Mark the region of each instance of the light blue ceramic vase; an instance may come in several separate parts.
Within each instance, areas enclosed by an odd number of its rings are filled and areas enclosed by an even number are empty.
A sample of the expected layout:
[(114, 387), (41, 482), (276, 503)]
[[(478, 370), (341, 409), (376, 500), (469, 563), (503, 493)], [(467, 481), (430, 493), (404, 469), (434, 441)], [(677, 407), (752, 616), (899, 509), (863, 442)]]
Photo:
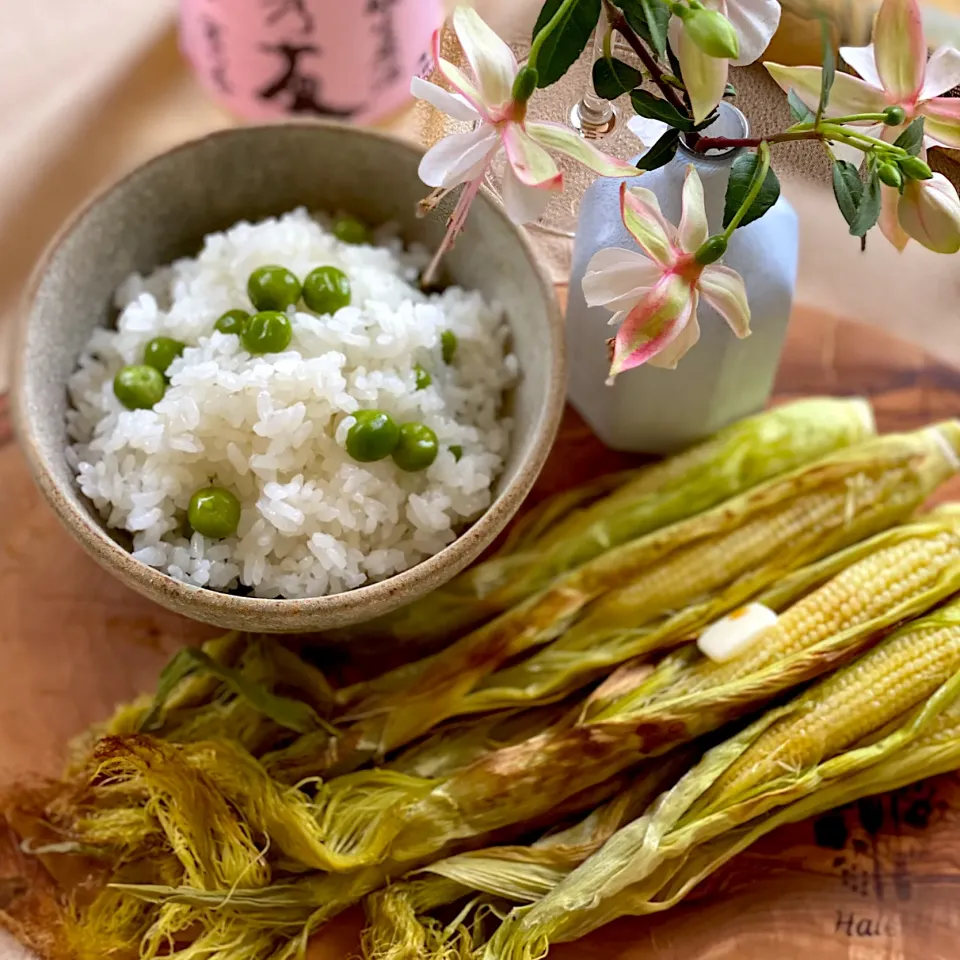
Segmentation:
[[(722, 262), (737, 271), (744, 279), (751, 311), (752, 335), (738, 341), (721, 316), (701, 300), (698, 311), (702, 337), (673, 371), (644, 366), (624, 373), (610, 386), (605, 385), (609, 363), (606, 342), (613, 334), (608, 309), (586, 307), (580, 281), (593, 254), (606, 247), (639, 249), (620, 221), (618, 196), (621, 179), (599, 178), (588, 188), (581, 203), (570, 278), (567, 324), (569, 367), (569, 399), (608, 446), (621, 450), (663, 454), (691, 444), (731, 422), (761, 409), (769, 398), (786, 334), (796, 282), (799, 230), (795, 211), (783, 196), (761, 219), (735, 231)], [(721, 230), (726, 185), (737, 150), (714, 156), (696, 155), (682, 147), (670, 163), (630, 181), (653, 191), (667, 220), (678, 224), (681, 212), (681, 189), (687, 165), (693, 162), (703, 182), (706, 208), (711, 234)], [(747, 122), (740, 111), (724, 102), (718, 120), (706, 133), (736, 138), (748, 136)]]

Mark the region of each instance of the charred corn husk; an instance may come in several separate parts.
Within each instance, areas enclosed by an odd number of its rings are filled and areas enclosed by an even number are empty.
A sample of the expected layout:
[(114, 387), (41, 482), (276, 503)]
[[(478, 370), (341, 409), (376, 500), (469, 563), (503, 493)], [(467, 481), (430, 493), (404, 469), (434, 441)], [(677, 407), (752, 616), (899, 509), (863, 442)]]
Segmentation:
[[(528, 846), (508, 846), (484, 848), (440, 860), (366, 898), (364, 902), (368, 922), (363, 937), (365, 958), (372, 960), (440, 960), (457, 943), (474, 943), (470, 919), (484, 912), (487, 896), (516, 903), (532, 903), (543, 897), (622, 826), (642, 813), (659, 792), (674, 783), (698, 755), (692, 751), (677, 751), (665, 760), (642, 766), (622, 791), (582, 820), (567, 829), (551, 832)], [(432, 910), (469, 898), (456, 923), (440, 923), (429, 914)]]
[(949, 769), (960, 757), (960, 603), (956, 602), (901, 629), (870, 653), (710, 751), (644, 815), (612, 836), (605, 846), (527, 911), (517, 911), (495, 936), (483, 955), (490, 960), (527, 960), (545, 955), (550, 942), (575, 939), (618, 916), (653, 912), (671, 906), (720, 863), (775, 826), (861, 796)]
[(468, 570), (448, 585), (391, 616), (369, 625), (369, 629), (415, 645), (457, 635), (534, 594), (557, 576), (622, 543), (703, 511), (761, 482), (867, 438), (874, 433), (872, 410), (864, 399), (816, 398), (795, 402), (733, 424), (705, 442), (665, 460), (616, 479), (615, 491), (609, 494), (610, 480), (601, 480), (580, 491), (566, 491), (536, 509), (519, 538), (501, 554)]
[[(960, 448), (960, 424), (951, 421), (915, 433), (883, 437), (839, 453), (763, 485), (708, 512), (611, 550), (558, 579), (552, 586), (437, 654), (369, 685), (369, 693), (336, 721), (342, 727), (356, 717), (340, 736), (309, 735), (264, 760), (273, 775), (289, 783), (310, 775), (347, 772), (412, 740), (446, 718), (472, 712), (549, 702), (571, 692), (627, 658), (676, 644), (796, 568), (905, 519), (958, 465), (955, 449)], [(548, 647), (497, 674), (496, 667), (548, 643)]]

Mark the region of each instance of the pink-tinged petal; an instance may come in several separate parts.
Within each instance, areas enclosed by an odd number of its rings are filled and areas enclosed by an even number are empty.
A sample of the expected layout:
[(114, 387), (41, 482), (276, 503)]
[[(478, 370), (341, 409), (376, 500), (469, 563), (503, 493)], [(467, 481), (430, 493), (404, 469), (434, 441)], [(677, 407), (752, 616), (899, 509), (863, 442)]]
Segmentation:
[[(827, 116), (839, 116), (867, 112), (880, 112), (888, 105), (882, 91), (871, 86), (864, 81), (842, 73), (837, 73), (830, 95)], [(789, 67), (766, 61), (764, 66), (780, 87), (787, 93), (792, 88), (808, 108), (815, 111), (819, 103), (822, 71), (821, 67)]]
[(644, 188), (628, 189), (625, 181), (620, 187), (620, 201), (622, 222), (638, 244), (650, 258), (666, 266), (671, 266), (677, 258), (673, 243), (675, 230), (663, 217), (655, 197), (650, 191)]
[(704, 268), (697, 285), (701, 295), (726, 321), (737, 338), (744, 338), (750, 335), (750, 309), (744, 283), (740, 275), (729, 267), (713, 264)]
[(421, 180), (429, 186), (448, 189), (458, 184), (474, 179), (499, 147), (499, 139), (495, 130), (487, 125), (482, 125), (470, 131), (445, 137), (430, 148), (420, 161), (418, 172)]
[(873, 36), (877, 70), (886, 92), (894, 102), (913, 102), (918, 95), (923, 84), (927, 52), (919, 6), (915, 0), (883, 0), (875, 21)]
[(439, 73), (459, 95), (463, 96), (466, 101), (485, 119), (489, 118), (481, 93), (476, 86), (459, 67), (441, 57), (441, 31), (434, 31), (432, 39), (432, 49), (433, 59)]
[(926, 63), (924, 80), (919, 99), (923, 101), (934, 97), (938, 97), (960, 84), (960, 51), (949, 47), (939, 47)]
[(882, 89), (882, 83), (877, 69), (873, 43), (863, 47), (840, 47), (839, 52), (842, 59), (859, 74), (864, 81), (875, 88)]
[(881, 185), (881, 209), (878, 221), (878, 225), (882, 233), (895, 249), (902, 252), (909, 242), (911, 237), (902, 229), (898, 215), (898, 207), (900, 196), (896, 188)]
[(781, 7), (777, 0), (728, 0), (723, 11), (734, 27), (739, 37), (739, 56), (730, 63), (735, 66), (743, 66), (754, 62), (762, 56), (780, 23)]
[(960, 199), (955, 188), (942, 174), (934, 173), (932, 179), (908, 181), (899, 199), (897, 211), (900, 223), (906, 233), (926, 248), (938, 253), (951, 254), (960, 251)]
[(512, 168), (509, 164), (505, 166), (501, 186), (501, 194), (505, 210), (513, 223), (522, 224), (534, 222), (542, 216), (547, 206), (556, 194), (553, 190), (538, 186), (533, 186), (522, 183), (514, 173)]
[(498, 106), (511, 98), (513, 83), (518, 71), (517, 60), (509, 47), (482, 19), (472, 8), (460, 6), (455, 9), (453, 16), (453, 26), (465, 54), (477, 79), (484, 103), (489, 107)]
[(640, 141), (642, 146), (648, 149), (653, 146), (665, 131), (670, 129), (665, 122), (638, 116), (632, 116), (627, 123), (627, 127)]
[(639, 252), (618, 248), (605, 248), (593, 256), (588, 264), (581, 283), (586, 303), (590, 306), (604, 306), (612, 310), (631, 310), (647, 290), (656, 284), (663, 274), (664, 268)]
[(543, 122), (527, 122), (525, 126), (527, 134), (543, 146), (563, 153), (602, 176), (608, 177), (637, 176), (640, 172), (637, 168), (628, 162), (604, 153), (588, 141), (579, 136), (572, 128), (557, 123)]
[(682, 191), (681, 206), (682, 213), (678, 231), (678, 241), (681, 248), (688, 253), (694, 253), (709, 236), (707, 219), (704, 206), (704, 194), (701, 180), (694, 166), (690, 164), (687, 168)]
[(698, 123), (704, 120), (719, 103), (723, 96), (726, 86), (729, 67), (729, 60), (711, 57), (702, 51), (687, 35), (679, 18), (675, 16), (671, 18), (669, 26), (670, 45), (678, 59), (690, 99), (694, 120)]
[(562, 189), (562, 176), (555, 162), (548, 152), (528, 135), (520, 124), (511, 122), (504, 125), (501, 135), (509, 163), (520, 182), (530, 186), (534, 186), (557, 190)]
[(433, 83), (414, 76), (411, 81), (410, 93), (413, 97), (427, 102), (445, 114), (456, 120), (467, 122), (475, 122), (481, 119), (480, 115), (466, 99), (461, 94), (453, 94)]
[(924, 134), (938, 145), (955, 148), (960, 147), (960, 99), (937, 97), (920, 104), (919, 113), (925, 117)]
[(658, 354), (650, 358), (647, 362), (649, 366), (657, 368), (675, 370), (679, 362), (700, 339), (700, 329), (696, 314), (697, 306), (697, 297), (695, 293), (691, 305), (691, 316), (674, 340)]
[(627, 315), (621, 324), (613, 341), (613, 353), (610, 371), (610, 380), (620, 374), (643, 364), (666, 348), (680, 333), (691, 317), (694, 299), (692, 288), (677, 275), (665, 275)]

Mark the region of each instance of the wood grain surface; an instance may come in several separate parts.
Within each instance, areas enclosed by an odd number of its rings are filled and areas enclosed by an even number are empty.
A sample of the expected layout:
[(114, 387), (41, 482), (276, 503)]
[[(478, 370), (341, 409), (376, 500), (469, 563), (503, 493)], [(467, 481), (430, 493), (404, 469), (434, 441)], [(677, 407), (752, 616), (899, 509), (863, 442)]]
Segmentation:
[[(945, 776), (772, 834), (707, 883), (682, 907), (654, 918), (621, 920), (580, 943), (558, 947), (550, 955), (558, 960), (720, 960), (956, 960), (960, 955), (960, 776)], [(110, 712), (116, 703), (153, 687), (160, 666), (176, 647), (211, 636), (211, 629), (168, 613), (128, 591), (99, 569), (60, 527), (35, 490), (12, 437), (5, 399), (0, 400), (0, 787), (58, 772), (65, 740)], [(816, 394), (867, 395), (873, 400), (882, 431), (908, 429), (960, 413), (960, 371), (874, 328), (801, 309), (796, 312), (777, 386), (777, 400)], [(529, 502), (635, 461), (603, 448), (575, 412), (568, 410), (556, 446)], [(325, 930), (313, 946), (313, 960), (341, 960), (356, 953), (359, 916), (350, 913)], [(22, 890), (25, 865), (13, 855), (0, 860), (0, 902)], [(15, 945), (0, 938), (0, 959), (18, 957)], [(953, 482), (937, 498), (960, 498), (960, 482)]]

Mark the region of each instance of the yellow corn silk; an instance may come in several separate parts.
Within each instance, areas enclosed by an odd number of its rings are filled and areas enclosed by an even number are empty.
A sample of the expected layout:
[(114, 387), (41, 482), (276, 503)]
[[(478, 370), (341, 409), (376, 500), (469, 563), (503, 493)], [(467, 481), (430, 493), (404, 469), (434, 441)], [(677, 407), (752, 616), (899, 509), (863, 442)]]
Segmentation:
[(874, 433), (873, 415), (868, 403), (861, 399), (812, 398), (798, 401), (734, 423), (706, 441), (676, 455), (631, 473), (603, 479), (580, 489), (559, 494), (534, 510), (501, 554), (466, 571), (448, 585), (394, 614), (368, 625), (369, 632), (385, 634), (405, 643), (428, 644), (472, 627), (534, 594), (555, 578), (618, 545), (705, 510), (764, 481), (863, 440)]
[(960, 602), (955, 601), (933, 614), (905, 625), (873, 650), (782, 707), (771, 711), (741, 733), (713, 749), (642, 816), (613, 835), (601, 849), (528, 910), (516, 910), (482, 953), (486, 960), (518, 960), (544, 956), (549, 943), (575, 939), (620, 915), (656, 912), (672, 906), (714, 869), (771, 829), (865, 795), (890, 789), (955, 767), (960, 760)]
[[(348, 695), (352, 705), (336, 719), (343, 735), (331, 738), (321, 732), (301, 739), (263, 760), (274, 777), (292, 783), (304, 776), (348, 772), (405, 744), (452, 716), (532, 705), (562, 698), (628, 659), (677, 644), (801, 566), (906, 519), (937, 486), (957, 470), (960, 424), (950, 421), (915, 433), (882, 437), (838, 453), (762, 485), (703, 514), (615, 548), (557, 579), (552, 586), (431, 657), (405, 666)], [(496, 672), (508, 660), (514, 664)]]

